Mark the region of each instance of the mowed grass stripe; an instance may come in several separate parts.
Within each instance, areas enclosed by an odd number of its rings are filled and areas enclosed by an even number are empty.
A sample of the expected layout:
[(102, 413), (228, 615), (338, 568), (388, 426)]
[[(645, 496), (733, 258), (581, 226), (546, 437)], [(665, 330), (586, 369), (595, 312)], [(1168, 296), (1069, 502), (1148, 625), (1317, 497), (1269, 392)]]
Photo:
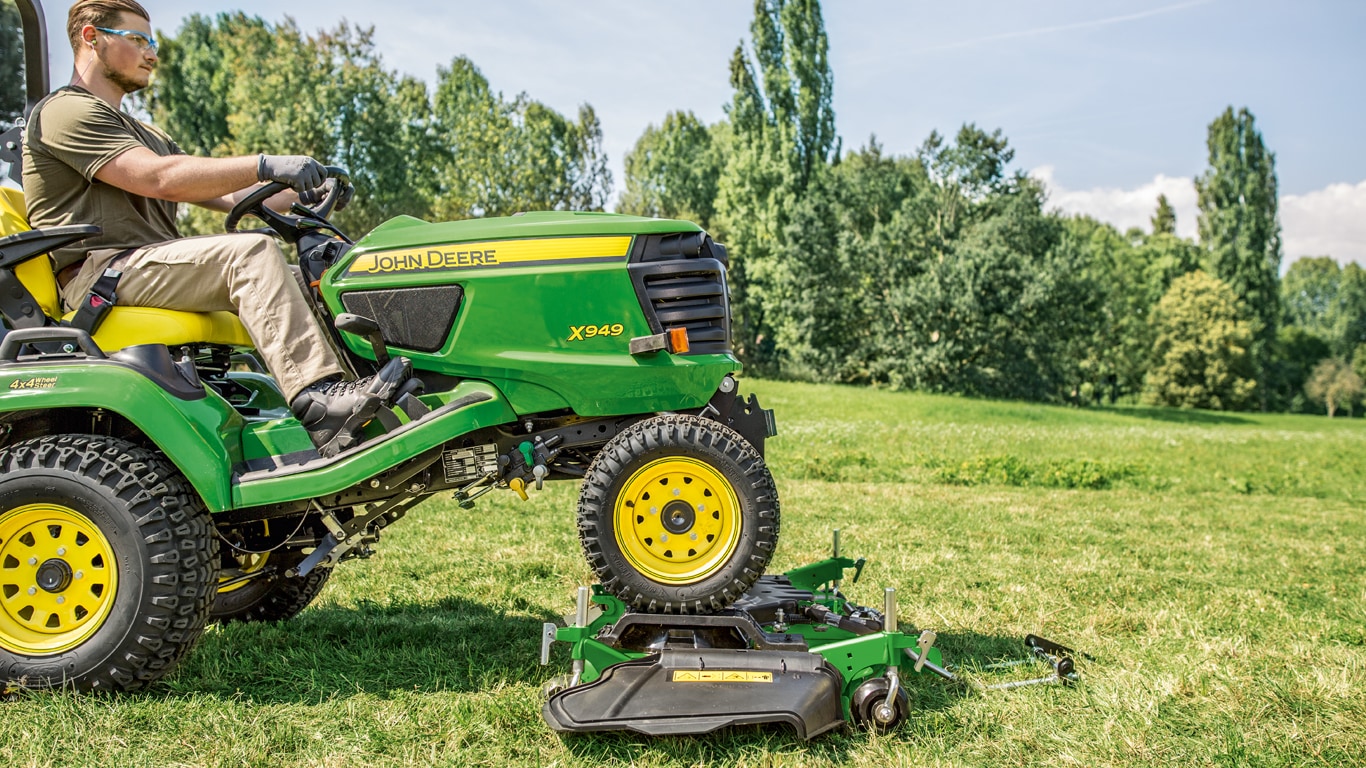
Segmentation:
[[(1349, 473), (1321, 475), (1294, 487), (1241, 489), (1204, 477), (1238, 466), (1260, 469), (1259, 477), (1290, 476), (1299, 462), (1361, 445), (1363, 422), (1257, 415), (1215, 424), (1124, 414), (762, 382), (756, 385), (767, 406), (778, 405), (781, 436), (768, 444), (783, 499), (783, 532), (775, 570), (827, 555), (831, 528), (841, 528), (845, 553), (870, 558), (862, 580), (845, 588), (856, 601), (877, 605), (884, 585), (898, 587), (903, 622), (937, 630), (948, 657), (967, 671), (1020, 654), (1022, 635), (1033, 631), (1093, 654), (1081, 686), (983, 693), (925, 677), (909, 681), (918, 712), (910, 724), (888, 737), (850, 732), (804, 745), (782, 729), (742, 729), (704, 738), (654, 740), (620, 735), (560, 739), (540, 721), (540, 684), (569, 668), (564, 648), (547, 668), (537, 666), (539, 625), (572, 609), (573, 588), (588, 581), (573, 522), (574, 484), (553, 485), (526, 504), (499, 493), (470, 512), (443, 499), (427, 502), (386, 532), (374, 559), (343, 565), (318, 602), (290, 623), (213, 628), (176, 674), (147, 694), (114, 698), (29, 693), (0, 706), (0, 761), (5, 765), (856, 765), (1366, 765), (1366, 526)], [(924, 459), (964, 462), (983, 456), (1141, 462), (1176, 480), (1159, 489), (1121, 483), (1104, 490), (940, 482)], [(850, 478), (818, 478), (793, 466), (800, 459), (836, 461), (855, 452), (873, 458)], [(841, 420), (831, 405), (857, 402)], [(1167, 440), (1199, 449), (1183, 456)]]

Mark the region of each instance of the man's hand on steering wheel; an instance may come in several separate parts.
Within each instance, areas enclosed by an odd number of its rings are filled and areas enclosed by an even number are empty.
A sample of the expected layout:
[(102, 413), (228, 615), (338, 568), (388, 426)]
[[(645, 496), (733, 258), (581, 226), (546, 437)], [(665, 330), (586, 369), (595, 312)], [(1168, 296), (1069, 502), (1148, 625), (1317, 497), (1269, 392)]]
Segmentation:
[(332, 207), (332, 211), (341, 211), (348, 205), (352, 198), (354, 190), (352, 185), (333, 177), (329, 177), (321, 185), (299, 193), (299, 201), (305, 206), (315, 209), (331, 195), (336, 187), (340, 186), (336, 199)]
[(261, 154), (258, 159), (257, 172), (258, 182), (278, 182), (286, 185), (301, 193), (320, 186), (327, 176), (326, 167), (311, 157), (300, 155), (271, 155)]
[[(241, 220), (248, 215), (264, 221), (275, 233), (290, 242), (297, 241), (301, 231), (298, 226), (301, 220), (298, 216), (274, 211), (265, 205), (270, 198), (291, 188), (291, 181), (306, 181), (315, 161), (305, 156), (262, 156), (270, 158), (301, 161), (282, 164), (270, 164), (280, 178), (273, 178), (237, 202), (224, 221), (225, 232), (235, 232)], [(307, 218), (325, 220), (330, 213), (350, 201), (353, 191), (347, 170), (338, 167), (320, 166), (321, 174), (316, 183), (307, 187), (299, 195), (300, 202), (310, 207)], [(281, 169), (287, 166), (298, 171), (297, 177), (287, 174)]]

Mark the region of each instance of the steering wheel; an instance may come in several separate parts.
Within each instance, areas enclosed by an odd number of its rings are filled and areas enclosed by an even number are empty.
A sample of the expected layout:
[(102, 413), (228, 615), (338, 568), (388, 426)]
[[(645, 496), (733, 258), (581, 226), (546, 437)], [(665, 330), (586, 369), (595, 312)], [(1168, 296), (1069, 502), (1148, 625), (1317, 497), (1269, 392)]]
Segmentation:
[(289, 185), (279, 182), (271, 182), (259, 187), (236, 204), (227, 215), (224, 222), (225, 231), (231, 233), (239, 232), (238, 225), (244, 217), (253, 216), (266, 223), (270, 228), (290, 242), (296, 242), (301, 230), (300, 223), (308, 219), (318, 220), (325, 222), (346, 187), (350, 186), (349, 173), (346, 169), (328, 165), (325, 169), (325, 177), (337, 180), (330, 192), (316, 207), (308, 208), (299, 203), (297, 207), (306, 211), (306, 215), (298, 216), (279, 213), (265, 206), (265, 201), (286, 190), (291, 189)]

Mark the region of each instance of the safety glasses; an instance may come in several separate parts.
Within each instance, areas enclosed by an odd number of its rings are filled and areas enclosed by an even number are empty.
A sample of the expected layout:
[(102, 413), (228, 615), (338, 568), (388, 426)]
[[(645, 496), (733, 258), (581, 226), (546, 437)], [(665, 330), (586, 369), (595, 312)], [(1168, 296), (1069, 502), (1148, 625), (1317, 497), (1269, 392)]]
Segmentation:
[(158, 49), (158, 41), (154, 38), (146, 34), (136, 30), (114, 29), (99, 27), (95, 27), (98, 31), (122, 37), (132, 43), (141, 51), (149, 51), (156, 55)]

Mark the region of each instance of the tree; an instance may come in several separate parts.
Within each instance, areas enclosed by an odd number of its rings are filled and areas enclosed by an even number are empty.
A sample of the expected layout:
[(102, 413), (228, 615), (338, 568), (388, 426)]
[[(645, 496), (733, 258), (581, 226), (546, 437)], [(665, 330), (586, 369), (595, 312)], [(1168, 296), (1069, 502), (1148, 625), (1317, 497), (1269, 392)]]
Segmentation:
[[(162, 35), (167, 55), (146, 101), (155, 118), (189, 153), (218, 156), (260, 153), (305, 153), (349, 170), (358, 191), (355, 203), (334, 218), (343, 228), (362, 232), (397, 214), (427, 215), (434, 185), (435, 147), (429, 137), (430, 110), (425, 85), (387, 70), (373, 43), (373, 31), (342, 24), (333, 30), (304, 35), (291, 20), (277, 26), (241, 13), (190, 17), (175, 36)], [(181, 228), (190, 233), (218, 230), (218, 216), (189, 208)]]
[(625, 189), (618, 205), (618, 212), (638, 215), (691, 220), (708, 230), (714, 215), (718, 183), (725, 159), (720, 150), (721, 141), (714, 141), (712, 134), (730, 130), (724, 123), (711, 130), (690, 112), (670, 112), (658, 129), (651, 123), (625, 158)]
[(0, 82), (0, 131), (9, 128), (23, 115), (26, 99), (26, 87), (24, 54), (25, 50), (21, 18), (17, 8), (11, 0), (0, 0), (0, 70), (4, 75)]
[(1198, 227), (1202, 246), (1206, 249), (1210, 272), (1229, 285), (1250, 313), (1253, 337), (1251, 353), (1262, 397), (1262, 410), (1266, 410), (1271, 361), (1270, 354), (1280, 316), (1278, 280), (1281, 257), (1281, 243), (1274, 155), (1266, 150), (1252, 114), (1244, 107), (1235, 115), (1231, 106), (1210, 124), (1208, 133), (1209, 169), (1196, 180), (1199, 210)]
[(1155, 335), (1153, 362), (1145, 381), (1144, 400), (1149, 403), (1176, 407), (1226, 410), (1246, 407), (1255, 394), (1256, 384), (1249, 356), (1252, 334), (1249, 322), (1245, 320), (1237, 298), (1228, 285), (1202, 271), (1198, 270), (1175, 280), (1159, 302), (1154, 315)]
[(737, 315), (737, 351), (761, 369), (774, 366), (772, 325), (764, 312), (775, 304), (764, 295), (774, 288), (775, 262), (793, 212), (814, 176), (838, 154), (832, 105), (833, 78), (828, 61), (828, 45), (818, 0), (755, 0), (751, 29), (753, 60), (747, 55), (743, 43), (737, 47), (731, 61), (732, 103), (726, 108), (732, 128), (731, 145), (717, 195), (717, 231), (732, 247), (732, 296)]
[(438, 164), (439, 191), (434, 205), (436, 214), (443, 218), (504, 215), (530, 210), (602, 210), (611, 183), (598, 118), (590, 106), (581, 107), (576, 122), (521, 93), (509, 102), (491, 89), (487, 80), (469, 58), (457, 57), (448, 68), (440, 68), (433, 101), (434, 140), (441, 149)]
[(1157, 201), (1157, 208), (1151, 220), (1152, 232), (1155, 235), (1161, 234), (1176, 235), (1176, 220), (1175, 211), (1165, 194), (1159, 194)]
[(1322, 360), (1314, 369), (1305, 385), (1305, 393), (1315, 402), (1325, 405), (1328, 417), (1332, 418), (1340, 407), (1347, 406), (1350, 415), (1352, 404), (1363, 394), (1363, 380), (1344, 359), (1334, 357)]

